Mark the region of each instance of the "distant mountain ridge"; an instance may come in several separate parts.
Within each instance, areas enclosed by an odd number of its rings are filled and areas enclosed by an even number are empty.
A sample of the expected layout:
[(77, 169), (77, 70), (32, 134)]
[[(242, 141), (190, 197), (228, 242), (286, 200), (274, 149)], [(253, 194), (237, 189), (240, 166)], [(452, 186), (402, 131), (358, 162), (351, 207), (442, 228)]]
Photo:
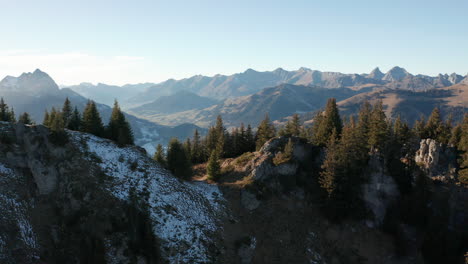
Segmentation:
[[(42, 122), (45, 110), (49, 110), (53, 107), (60, 110), (66, 97), (69, 98), (73, 106), (76, 106), (82, 112), (89, 99), (68, 88), (59, 89), (54, 80), (49, 75), (39, 70), (37, 70), (32, 73), (24, 73), (17, 77), (6, 76), (0, 83), (0, 95), (9, 106), (13, 107), (17, 115), (27, 111), (34, 121), (38, 123)], [(160, 143), (164, 144), (168, 142), (171, 137), (176, 137), (185, 138), (192, 135), (195, 129), (199, 129), (202, 134), (205, 130), (192, 125), (184, 125), (180, 127), (170, 127), (157, 124), (144, 119), (138, 118), (132, 115), (125, 114), (132, 127), (135, 137), (135, 143), (140, 146), (145, 147), (149, 152), (153, 152), (156, 144)], [(97, 107), (102, 117), (103, 122), (107, 123), (112, 111), (111, 107), (107, 105), (98, 103)]]
[(286, 84), (281, 85), (264, 89), (252, 95), (226, 99), (219, 103), (204, 109), (196, 110), (182, 111), (177, 113), (147, 116), (143, 112), (131, 111), (136, 115), (152, 121), (167, 125), (177, 125), (183, 123), (190, 122), (202, 127), (207, 127), (213, 124), (216, 120), (217, 115), (221, 115), (225, 124), (227, 127), (238, 126), (242, 123), (257, 126), (268, 112), (271, 120), (278, 120), (296, 113), (303, 113), (317, 110), (324, 106), (328, 98), (334, 97), (338, 100), (346, 99), (364, 91), (357, 91), (347, 88), (328, 89), (314, 86), (310, 86)]
[(219, 99), (231, 98), (253, 94), (264, 88), (276, 86), (285, 83), (297, 85), (313, 85), (328, 88), (350, 88), (357, 89), (370, 86), (410, 90), (423, 90), (450, 86), (462, 82), (468, 82), (468, 75), (464, 77), (455, 73), (450, 75), (442, 74), (434, 77), (425, 75), (414, 75), (410, 73), (403, 68), (396, 66), (384, 74), (377, 68), (368, 74), (348, 74), (337, 72), (324, 72), (303, 67), (294, 71), (289, 71), (279, 68), (273, 71), (258, 72), (252, 69), (248, 69), (244, 72), (231, 75), (217, 75), (210, 77), (199, 75), (193, 76), (189, 78), (178, 80), (171, 79), (161, 83), (149, 87), (144, 91), (129, 99), (126, 103), (129, 105), (136, 106), (152, 102), (162, 96), (166, 96), (182, 90), (192, 92), (201, 96), (209, 97)]
[(154, 83), (128, 84), (121, 86), (114, 85), (110, 85), (99, 83), (95, 85), (91, 83), (81, 83), (78, 85), (68, 86), (64, 86), (64, 88), (69, 88), (87, 98), (95, 100), (96, 102), (103, 103), (111, 106), (116, 98), (120, 102), (125, 102), (129, 98), (139, 93), (144, 91), (145, 89), (154, 85)]
[(164, 96), (160, 97), (151, 103), (145, 104), (135, 108), (129, 109), (129, 111), (141, 114), (146, 116), (150, 116), (156, 114), (168, 114), (190, 110), (197, 109), (202, 109), (214, 105), (219, 101), (208, 97), (203, 97), (191, 92), (185, 91), (179, 91), (172, 95)]

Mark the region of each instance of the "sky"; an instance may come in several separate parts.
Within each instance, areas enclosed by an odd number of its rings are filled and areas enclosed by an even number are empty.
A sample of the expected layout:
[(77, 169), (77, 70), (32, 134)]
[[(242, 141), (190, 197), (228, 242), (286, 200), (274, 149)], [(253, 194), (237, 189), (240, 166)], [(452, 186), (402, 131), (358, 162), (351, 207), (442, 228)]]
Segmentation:
[(117, 0), (66, 0), (0, 0), (1, 11), (0, 22), (0, 78), (9, 75), (17, 76), (24, 72), (31, 72), (38, 68), (46, 72), (60, 84), (67, 85), (83, 82), (102, 83), (122, 85), (128, 83), (159, 82), (170, 78), (179, 79), (198, 74), (211, 76), (217, 74), (231, 74), (244, 71), (249, 68), (261, 71), (272, 70), (281, 67), (287, 70), (294, 70), (303, 67), (325, 71), (337, 71), (347, 73), (366, 73), (378, 66), (385, 71), (396, 65), (406, 68), (410, 73), (433, 75), (456, 72), (463, 75), (468, 74), (468, 0), (425, 1), (415, 0), (395, 0), (391, 1), (375, 0), (287, 0), (166, 0), (123, 1)]

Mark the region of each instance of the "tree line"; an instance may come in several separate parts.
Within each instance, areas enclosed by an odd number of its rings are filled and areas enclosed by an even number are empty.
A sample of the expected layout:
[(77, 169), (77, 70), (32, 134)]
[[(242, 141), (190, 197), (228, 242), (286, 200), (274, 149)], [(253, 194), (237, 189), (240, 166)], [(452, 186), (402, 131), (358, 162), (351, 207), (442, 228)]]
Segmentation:
[[(109, 121), (107, 125), (103, 124), (102, 119), (98, 110), (95, 102), (91, 100), (88, 101), (82, 114), (78, 109), (77, 106), (73, 107), (67, 96), (61, 109), (57, 109), (53, 106), (50, 111), (45, 110), (44, 117), (42, 124), (50, 129), (52, 137), (57, 143), (65, 143), (67, 139), (65, 129), (79, 131), (89, 133), (101, 137), (110, 139), (116, 142), (119, 146), (130, 145), (134, 145), (134, 138), (132, 129), (120, 107), (117, 101), (115, 101)], [(0, 102), (0, 121), (12, 122), (16, 122), (14, 110), (7, 105), (1, 97)], [(35, 124), (28, 112), (25, 112), (19, 116), (18, 122), (28, 125)]]

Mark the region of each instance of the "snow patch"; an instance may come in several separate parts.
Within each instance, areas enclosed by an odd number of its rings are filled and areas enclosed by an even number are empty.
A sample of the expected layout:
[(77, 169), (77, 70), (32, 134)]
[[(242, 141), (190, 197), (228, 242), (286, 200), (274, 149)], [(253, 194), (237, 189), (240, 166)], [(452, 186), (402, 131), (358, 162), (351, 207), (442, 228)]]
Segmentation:
[(154, 224), (154, 234), (161, 239), (161, 250), (170, 263), (201, 263), (210, 262), (210, 256), (206, 246), (214, 242), (210, 237), (221, 228), (218, 222), (218, 218), (222, 212), (224, 199), (218, 187), (201, 182), (185, 182), (177, 179), (147, 156), (134, 147), (119, 148), (111, 141), (86, 134), (69, 131), (72, 139), (81, 149), (84, 153), (88, 153), (87, 158), (91, 161), (96, 162), (96, 155), (100, 167), (106, 175), (113, 177), (113, 184), (107, 190), (120, 200), (128, 200), (130, 189), (134, 189), (139, 193), (148, 193), (147, 201), (150, 209), (150, 215)]

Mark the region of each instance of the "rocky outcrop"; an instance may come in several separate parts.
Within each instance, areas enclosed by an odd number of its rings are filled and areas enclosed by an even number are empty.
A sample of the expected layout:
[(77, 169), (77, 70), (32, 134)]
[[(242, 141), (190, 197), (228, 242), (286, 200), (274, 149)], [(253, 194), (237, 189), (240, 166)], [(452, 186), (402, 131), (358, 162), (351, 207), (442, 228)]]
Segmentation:
[(369, 160), (368, 167), (365, 172), (368, 176), (368, 182), (363, 185), (363, 199), (367, 206), (372, 212), (374, 217), (373, 221), (369, 222), (371, 226), (378, 226), (382, 224), (386, 214), (387, 209), (399, 196), (399, 192), (398, 187), (393, 178), (384, 171), (384, 165), (381, 159), (378, 155), (372, 155)]
[(422, 139), (419, 148), (416, 153), (415, 158), (416, 163), (421, 167), (427, 172), (429, 177), (437, 177), (443, 180), (448, 180), (448, 178), (452, 177), (453, 171), (452, 171), (456, 166), (456, 154), (454, 148), (438, 142), (433, 139)]
[(202, 263), (215, 262), (221, 243), (217, 243), (221, 236), (218, 223), (224, 212), (223, 197), (217, 186), (199, 182), (182, 182), (160, 167), (140, 148), (131, 146), (120, 148), (109, 140), (78, 132), (67, 131), (68, 141), (64, 144), (55, 144), (48, 129), (42, 126), (27, 126), (20, 124), (0, 123), (0, 263), (142, 263)]
[(278, 192), (290, 191), (295, 188), (298, 180), (302, 175), (304, 167), (300, 165), (306, 163), (313, 163), (319, 151), (319, 149), (298, 138), (291, 138), (293, 145), (293, 154), (291, 159), (287, 162), (279, 164), (274, 164), (273, 159), (278, 153), (282, 152), (289, 139), (288, 137), (281, 137), (277, 138), (274, 138), (269, 141), (260, 149), (259, 156), (257, 156), (247, 165), (253, 168), (250, 177), (256, 182), (264, 185), (273, 191)]

